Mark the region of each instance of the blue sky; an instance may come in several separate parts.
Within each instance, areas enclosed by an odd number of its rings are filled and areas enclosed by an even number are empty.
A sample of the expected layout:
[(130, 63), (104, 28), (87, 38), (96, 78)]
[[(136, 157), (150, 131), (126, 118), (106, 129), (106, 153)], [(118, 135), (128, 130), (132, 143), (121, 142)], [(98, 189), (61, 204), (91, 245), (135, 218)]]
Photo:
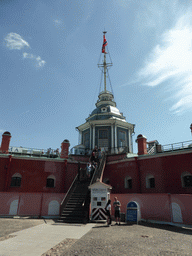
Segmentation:
[[(138, 134), (144, 134), (148, 140), (157, 140), (163, 145), (192, 139), (189, 127), (192, 122), (191, 110), (192, 106), (192, 1), (158, 0), (147, 1), (135, 0), (113, 0), (109, 1), (95, 0), (49, 1), (10, 0), (0, 2), (0, 56), (1, 84), (0, 105), (1, 109), (0, 122), (0, 132), (8, 131), (12, 133), (11, 145), (35, 148), (59, 148), (63, 139), (68, 139), (72, 147), (78, 144), (78, 132), (74, 129), (84, 122), (95, 106), (100, 85), (100, 71), (97, 66), (102, 46), (102, 30), (107, 30), (106, 36), (113, 66), (110, 70), (110, 77), (117, 106), (124, 115), (127, 121), (136, 125), (135, 130), (134, 141)], [(134, 142), (134, 151), (136, 152), (136, 146)]]

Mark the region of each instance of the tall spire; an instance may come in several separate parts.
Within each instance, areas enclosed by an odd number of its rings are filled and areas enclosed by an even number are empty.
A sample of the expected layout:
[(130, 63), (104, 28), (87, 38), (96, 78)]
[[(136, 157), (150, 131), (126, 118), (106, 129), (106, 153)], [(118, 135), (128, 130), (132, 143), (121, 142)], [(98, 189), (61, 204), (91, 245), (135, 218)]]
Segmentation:
[(106, 41), (105, 35), (107, 32), (108, 31), (103, 31), (103, 37), (102, 52), (104, 55), (103, 63), (99, 64), (98, 65), (99, 69), (101, 66), (102, 70), (103, 74), (104, 72), (104, 91), (106, 94), (107, 90), (107, 85), (106, 81), (108, 69), (108, 67), (111, 67), (112, 66), (112, 62), (111, 59), (109, 63), (106, 62), (106, 54), (110, 54), (106, 52), (105, 48), (108, 44), (107, 39)]

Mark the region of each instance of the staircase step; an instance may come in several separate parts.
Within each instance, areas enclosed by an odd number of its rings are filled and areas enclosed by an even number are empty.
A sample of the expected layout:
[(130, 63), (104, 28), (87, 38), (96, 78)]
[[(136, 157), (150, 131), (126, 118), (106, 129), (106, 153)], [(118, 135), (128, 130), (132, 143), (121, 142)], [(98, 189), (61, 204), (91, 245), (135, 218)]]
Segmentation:
[(69, 212), (73, 212), (82, 211), (83, 209), (83, 207), (66, 207), (63, 212), (65, 211)]
[(83, 204), (73, 204), (75, 203), (71, 204), (68, 203), (66, 206), (66, 208), (77, 208), (75, 209), (80, 208), (84, 207), (81, 205)]
[(75, 218), (73, 217), (78, 218), (76, 217), (81, 218), (84, 216), (84, 213), (80, 212), (64, 212), (60, 215), (63, 217)]
[(76, 184), (74, 189), (70, 197), (65, 205), (65, 207), (62, 212), (60, 217), (60, 221), (62, 222), (69, 223), (85, 223), (87, 220), (85, 216), (88, 216), (88, 213), (89, 207), (84, 208), (82, 204), (88, 199), (87, 196), (89, 195), (89, 191), (88, 187), (90, 183), (90, 181), (83, 183), (76, 181)]
[(72, 216), (74, 217), (68, 216), (61, 216), (61, 219), (64, 220), (71, 220), (80, 221), (84, 219), (84, 216)]
[(85, 197), (87, 195), (87, 191), (86, 193), (74, 193), (70, 196), (75, 197)]
[(79, 219), (62, 219), (62, 222), (65, 223), (72, 223), (76, 224), (74, 223), (78, 224), (81, 223), (79, 224), (84, 224), (85, 222), (85, 221), (81, 219), (77, 220)]
[(79, 195), (73, 195), (69, 198), (72, 199), (85, 199), (86, 196), (84, 195), (85, 196)]

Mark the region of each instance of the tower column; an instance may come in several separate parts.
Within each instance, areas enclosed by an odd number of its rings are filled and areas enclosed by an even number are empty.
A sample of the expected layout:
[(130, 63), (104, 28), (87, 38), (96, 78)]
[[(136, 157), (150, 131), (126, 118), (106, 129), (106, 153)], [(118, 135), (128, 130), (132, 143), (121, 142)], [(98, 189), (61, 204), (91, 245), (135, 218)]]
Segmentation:
[(111, 126), (111, 153), (115, 152), (114, 151), (114, 137), (113, 124)]
[(93, 149), (95, 146), (95, 125), (93, 125)]
[(118, 151), (117, 146), (117, 125), (115, 123), (115, 152), (117, 152)]
[(132, 151), (132, 146), (131, 135), (131, 131), (129, 128), (128, 133), (129, 137), (128, 140), (129, 138), (128, 144), (128, 148), (129, 146), (128, 151), (130, 154)]
[(82, 131), (80, 131), (79, 134), (79, 144), (83, 144), (82, 137)]
[(90, 124), (90, 146), (89, 146), (91, 150), (91, 146), (92, 136), (92, 128)]

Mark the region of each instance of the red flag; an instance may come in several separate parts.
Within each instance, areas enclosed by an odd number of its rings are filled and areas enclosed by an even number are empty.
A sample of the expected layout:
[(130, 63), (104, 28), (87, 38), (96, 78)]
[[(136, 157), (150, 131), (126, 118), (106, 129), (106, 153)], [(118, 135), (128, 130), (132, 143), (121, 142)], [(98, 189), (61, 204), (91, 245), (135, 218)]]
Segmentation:
[(105, 37), (105, 33), (103, 36), (103, 42), (102, 49), (102, 53), (105, 53), (105, 48), (108, 44), (108, 43)]

